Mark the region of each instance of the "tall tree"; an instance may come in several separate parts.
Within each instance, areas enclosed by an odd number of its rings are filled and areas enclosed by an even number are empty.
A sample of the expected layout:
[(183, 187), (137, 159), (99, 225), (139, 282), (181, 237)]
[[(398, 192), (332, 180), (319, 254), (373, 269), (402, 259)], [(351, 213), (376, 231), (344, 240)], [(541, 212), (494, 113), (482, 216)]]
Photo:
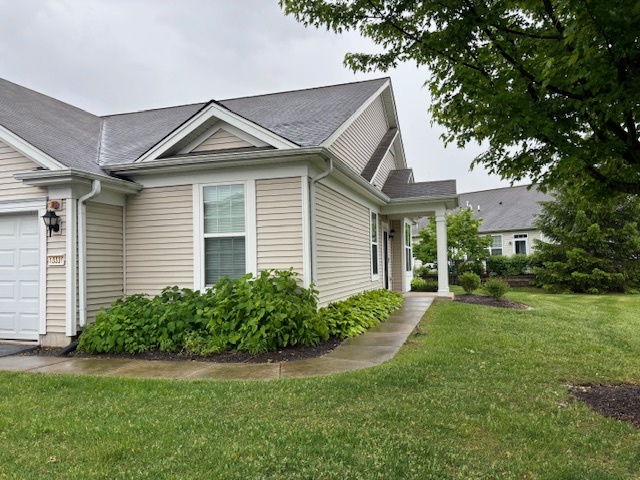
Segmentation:
[(640, 287), (640, 198), (632, 195), (618, 194), (597, 202), (583, 196), (578, 188), (567, 186), (556, 193), (554, 201), (542, 202), (542, 212), (535, 224), (544, 235), (545, 241), (536, 241), (536, 249), (544, 266), (535, 270), (538, 282), (550, 289), (597, 293), (607, 291), (623, 291)]
[[(480, 235), (478, 231), (483, 219), (475, 218), (471, 210), (467, 208), (463, 208), (452, 214), (448, 213), (446, 218), (448, 259), (455, 261), (467, 260), (474, 261), (485, 258), (489, 254), (487, 250), (491, 243), (490, 237)], [(418, 232), (421, 241), (413, 245), (413, 255), (424, 263), (437, 262), (437, 255), (436, 226), (435, 217), (430, 217), (427, 225)]]
[(434, 100), (430, 110), (434, 121), (446, 127), (445, 143), (455, 142), (460, 148), (474, 140), (488, 147), (474, 160), (473, 165), (483, 164), (492, 172), (514, 181), (529, 177), (544, 187), (553, 187), (566, 178), (582, 177), (592, 179), (591, 185), (640, 196), (640, 39), (640, 0), (386, 0), (279, 0), (284, 11), (303, 23), (336, 31), (356, 30), (383, 48), (382, 54), (349, 53), (344, 62), (355, 71), (387, 70), (406, 60), (429, 67), (427, 82)]

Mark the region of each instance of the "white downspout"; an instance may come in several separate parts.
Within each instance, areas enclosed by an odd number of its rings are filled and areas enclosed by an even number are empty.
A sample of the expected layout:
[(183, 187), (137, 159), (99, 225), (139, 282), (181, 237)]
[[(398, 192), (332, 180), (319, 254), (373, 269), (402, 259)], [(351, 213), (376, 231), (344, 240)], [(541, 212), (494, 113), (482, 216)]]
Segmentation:
[(317, 280), (317, 245), (316, 222), (316, 183), (329, 175), (333, 172), (334, 167), (332, 158), (327, 158), (327, 169), (309, 180), (310, 184), (309, 194), (310, 198), (310, 225), (311, 247), (311, 282), (315, 284)]
[(101, 180), (92, 180), (92, 190), (87, 194), (78, 199), (78, 241), (79, 245), (78, 254), (79, 280), (78, 288), (79, 290), (79, 324), (81, 328), (86, 324), (87, 316), (87, 290), (86, 253), (86, 202), (100, 194), (101, 190)]

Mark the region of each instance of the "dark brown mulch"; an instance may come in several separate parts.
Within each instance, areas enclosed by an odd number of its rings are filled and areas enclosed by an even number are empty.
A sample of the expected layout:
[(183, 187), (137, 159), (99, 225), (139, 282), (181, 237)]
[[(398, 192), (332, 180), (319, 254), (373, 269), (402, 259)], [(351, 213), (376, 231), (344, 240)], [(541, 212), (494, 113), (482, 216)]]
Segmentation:
[(530, 309), (530, 307), (524, 304), (506, 299), (504, 298), (497, 300), (489, 296), (472, 294), (464, 294), (460, 295), (455, 295), (454, 301), (472, 304), (505, 308), (525, 310)]
[(573, 386), (568, 390), (574, 401), (580, 401), (585, 403), (594, 411), (610, 418), (614, 418), (621, 421), (629, 422), (637, 428), (640, 428), (640, 385), (624, 384), (626, 385), (589, 385)]
[[(192, 361), (205, 361), (217, 363), (262, 363), (285, 362), (319, 357), (333, 350), (342, 343), (342, 339), (332, 338), (315, 346), (300, 346), (283, 348), (277, 351), (258, 354), (252, 354), (234, 351), (203, 357), (179, 353), (170, 353), (155, 351), (138, 354), (116, 354), (94, 355), (80, 353), (76, 351), (69, 353), (66, 357), (81, 358), (117, 358), (147, 360)], [(22, 353), (21, 356), (54, 356), (60, 353), (61, 348), (42, 348)]]

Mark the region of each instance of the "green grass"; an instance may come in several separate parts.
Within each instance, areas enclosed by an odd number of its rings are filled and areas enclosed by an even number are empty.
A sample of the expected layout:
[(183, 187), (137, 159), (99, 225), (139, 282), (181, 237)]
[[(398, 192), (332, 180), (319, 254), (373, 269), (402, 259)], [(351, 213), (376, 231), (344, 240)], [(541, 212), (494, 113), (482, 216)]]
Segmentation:
[(158, 381), (0, 373), (0, 479), (155, 479), (168, 478), (201, 479), (623, 479), (640, 478), (640, 431), (625, 423), (601, 417), (580, 403), (568, 403), (567, 384), (640, 382), (640, 296), (602, 296), (550, 295), (534, 291), (513, 291), (507, 297), (534, 306), (533, 311), (516, 311), (438, 301), (423, 319), (420, 330), (392, 361), (376, 368), (328, 377), (262, 382)]

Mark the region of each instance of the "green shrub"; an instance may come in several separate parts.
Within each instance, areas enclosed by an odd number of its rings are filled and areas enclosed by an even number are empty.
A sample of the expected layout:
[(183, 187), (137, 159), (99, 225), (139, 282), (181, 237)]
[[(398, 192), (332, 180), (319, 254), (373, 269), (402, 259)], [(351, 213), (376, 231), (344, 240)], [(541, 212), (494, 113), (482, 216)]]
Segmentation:
[(459, 265), (457, 269), (458, 274), (461, 274), (469, 272), (473, 273), (477, 275), (483, 275), (485, 270), (483, 263), (479, 261), (468, 261)]
[(323, 308), (318, 312), (318, 316), (327, 327), (331, 336), (346, 338), (356, 336), (384, 320), (394, 311), (402, 305), (403, 299), (402, 295), (386, 290), (371, 290), (353, 296), (343, 301), (334, 302)]
[(205, 329), (206, 323), (196, 312), (200, 308), (212, 304), (215, 300), (211, 292), (203, 293), (187, 289), (180, 289), (176, 286), (165, 288), (161, 294), (151, 299), (141, 293), (118, 300), (108, 309), (101, 308), (94, 323), (85, 328), (79, 340), (78, 349), (83, 352), (98, 353), (140, 353), (151, 350), (174, 351), (181, 349), (186, 332)]
[(257, 279), (247, 275), (235, 281), (223, 278), (211, 289), (203, 292), (168, 287), (159, 295), (151, 299), (144, 295), (136, 295), (114, 302), (110, 308), (99, 312), (94, 323), (86, 328), (80, 337), (78, 350), (91, 353), (138, 353), (154, 350), (177, 352), (183, 350), (196, 355), (207, 355), (230, 349), (234, 349), (256, 353), (299, 344), (313, 344), (328, 337), (328, 329), (317, 316), (317, 291), (299, 287), (297, 274), (290, 271), (263, 271)]
[(470, 272), (461, 274), (458, 278), (458, 282), (463, 289), (464, 289), (465, 293), (469, 294), (480, 287), (481, 283), (480, 277), (476, 273)]
[(212, 336), (227, 338), (230, 348), (253, 353), (271, 351), (283, 347), (315, 344), (328, 338), (327, 328), (317, 318), (317, 290), (301, 288), (298, 284), (298, 275), (291, 270), (285, 271), (262, 271), (258, 277), (252, 278), (248, 274), (232, 282), (226, 277), (218, 281), (214, 288), (217, 301), (212, 306), (203, 308), (199, 313), (208, 320), (207, 329)]
[(421, 292), (438, 292), (438, 285), (437, 281), (431, 280), (425, 280), (421, 278), (413, 278), (411, 282), (411, 290)]
[(519, 254), (509, 257), (500, 255), (494, 256), (489, 256), (486, 261), (487, 270), (490, 274), (498, 276), (513, 276), (531, 273), (532, 269), (540, 264), (540, 259), (538, 255), (533, 254), (528, 256)]
[(487, 295), (497, 300), (502, 298), (510, 289), (508, 283), (501, 279), (497, 278), (493, 278), (488, 280), (484, 283), (483, 288)]

